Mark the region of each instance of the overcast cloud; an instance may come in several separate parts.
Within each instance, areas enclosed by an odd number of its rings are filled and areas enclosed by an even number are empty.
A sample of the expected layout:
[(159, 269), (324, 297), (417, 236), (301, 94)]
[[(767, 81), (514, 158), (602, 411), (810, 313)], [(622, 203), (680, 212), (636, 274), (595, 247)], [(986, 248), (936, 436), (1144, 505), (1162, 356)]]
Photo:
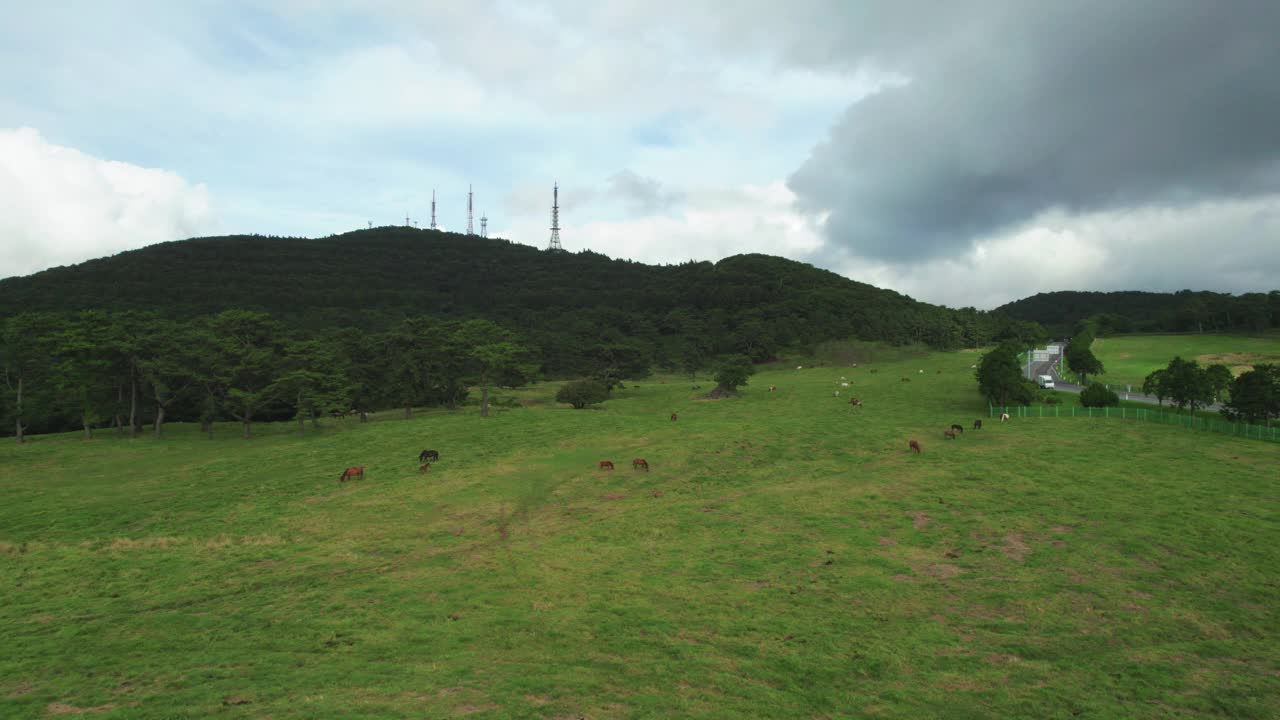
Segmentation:
[(802, 260), (933, 302), (989, 307), (1044, 289), (1198, 289), (1238, 292), (1276, 288), (1280, 257), (1280, 4), (1260, 0), (1037, 3), (997, 0), (958, 3), (741, 0), (729, 13), (723, 3), (663, 0), (431, 3), (404, 0), (235, 2), (166, 4), (124, 1), (109, 8), (86, 2), (15, 6), (0, 29), (0, 168), (0, 278), (161, 241), (214, 231), (317, 235), (414, 218), (426, 226), (433, 189), (437, 189), (441, 225), (464, 227), (467, 185), (496, 233), (539, 247), (547, 242), (551, 183), (560, 181), (564, 246), (654, 262), (715, 259), (739, 252), (767, 252)]

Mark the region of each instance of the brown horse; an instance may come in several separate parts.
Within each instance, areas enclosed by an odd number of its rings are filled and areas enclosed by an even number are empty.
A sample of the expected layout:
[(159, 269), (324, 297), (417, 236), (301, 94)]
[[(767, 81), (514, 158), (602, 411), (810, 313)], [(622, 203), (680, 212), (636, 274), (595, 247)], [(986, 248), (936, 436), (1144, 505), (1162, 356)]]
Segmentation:
[(419, 473), (426, 473), (430, 471), (430, 464), (422, 464), (419, 468)]
[(670, 420), (673, 421), (678, 421), (678, 414), (673, 412), (670, 416)]
[(614, 464), (610, 460), (605, 460), (599, 462), (598, 466), (600, 470), (614, 470)]
[(958, 434), (963, 434), (964, 429), (961, 425), (957, 424), (952, 424), (950, 429), (954, 431)]
[(909, 449), (913, 451), (918, 454), (921, 454), (922, 452), (921, 446), (917, 440), (911, 439), (913, 440), (909, 440)]
[(329, 412), (331, 419), (337, 419), (342, 420), (346, 418), (346, 413), (340, 410), (333, 410)]
[(953, 440), (957, 438), (957, 433), (953, 430), (944, 430), (944, 438), (949, 439), (953, 439)]
[(769, 392), (773, 392), (777, 390), (776, 386), (770, 385), (768, 390)]
[(910, 378), (905, 376), (901, 377), (900, 382), (907, 382), (907, 383), (911, 382)]
[(364, 466), (347, 467), (340, 476), (339, 481), (344, 483), (348, 478), (355, 479), (363, 479), (364, 475)]
[(633, 470), (637, 470), (643, 468), (646, 472), (650, 469), (646, 459), (640, 458), (634, 458), (633, 461)]
[(983, 428), (982, 427), (982, 420), (980, 419), (975, 419), (973, 426), (974, 431), (975, 430)]
[(420, 453), (419, 460), (421, 462), (440, 461), (440, 455), (438, 451), (434, 450), (424, 450)]
[(862, 401), (855, 397), (850, 398), (849, 404), (854, 407), (862, 407), (863, 405)]

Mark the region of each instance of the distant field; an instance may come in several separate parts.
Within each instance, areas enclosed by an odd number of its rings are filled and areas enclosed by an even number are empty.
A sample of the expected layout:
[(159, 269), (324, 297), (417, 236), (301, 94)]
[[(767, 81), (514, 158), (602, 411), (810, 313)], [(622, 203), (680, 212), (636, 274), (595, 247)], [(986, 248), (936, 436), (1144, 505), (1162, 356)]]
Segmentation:
[(1132, 384), (1136, 389), (1152, 371), (1165, 367), (1176, 356), (1197, 360), (1203, 365), (1219, 363), (1229, 366), (1237, 376), (1257, 363), (1280, 363), (1280, 332), (1258, 335), (1210, 334), (1146, 335), (1120, 336), (1096, 339), (1092, 347), (1095, 354), (1102, 362), (1107, 372), (1098, 381), (1115, 385)]
[[(407, 421), (388, 411), (367, 424), (332, 421), (301, 439), (289, 423), (264, 427), (247, 443), (228, 425), (211, 441), (180, 424), (163, 441), (43, 436), (28, 445), (0, 444), (0, 718), (37, 718), (80, 712), (91, 718), (962, 718), (1263, 718), (1280, 716), (1280, 636), (1274, 596), (1280, 556), (1280, 446), (1162, 425), (1081, 418), (990, 420), (971, 376), (975, 353), (952, 353), (858, 367), (779, 368), (757, 375), (740, 398), (706, 402), (681, 378), (657, 378), (629, 387), (599, 410), (574, 411), (552, 404), (553, 384), (502, 394), (525, 403), (489, 418), (435, 411)], [(418, 473), (417, 453), (438, 448), (443, 458), (426, 476)], [(365, 480), (338, 484), (342, 467), (366, 464)], [(941, 438), (951, 422), (967, 427), (958, 441)], [(634, 456), (648, 459), (651, 473), (631, 471)], [(922, 441), (923, 455), (907, 453), (908, 438)], [(866, 403), (859, 411), (846, 405), (850, 391)], [(618, 464), (612, 474), (595, 469), (602, 458)]]

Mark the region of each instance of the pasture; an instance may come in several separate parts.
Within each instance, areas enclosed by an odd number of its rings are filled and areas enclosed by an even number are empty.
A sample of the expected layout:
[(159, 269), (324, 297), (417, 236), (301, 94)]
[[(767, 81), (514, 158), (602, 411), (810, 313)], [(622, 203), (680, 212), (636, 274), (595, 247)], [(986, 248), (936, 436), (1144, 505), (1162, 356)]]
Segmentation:
[[(379, 413), (373, 422), (331, 421), (300, 439), (289, 422), (266, 427), (247, 443), (228, 425), (210, 442), (190, 426), (174, 425), (165, 440), (42, 436), (27, 445), (0, 444), (0, 718), (38, 718), (78, 712), (92, 718), (673, 718), (1053, 718), (1280, 717), (1280, 633), (1275, 604), (1280, 557), (1280, 449), (1272, 444), (1153, 424), (1084, 419), (991, 419), (972, 379), (973, 352), (858, 367), (776, 368), (755, 375), (741, 397), (708, 402), (677, 376), (642, 380), (597, 409), (576, 411), (552, 402), (554, 384), (499, 393), (523, 403), (485, 420), (468, 412)], [(441, 452), (429, 473), (418, 472), (423, 449)], [(363, 478), (337, 482), (344, 468), (364, 466)], [(966, 428), (955, 441), (942, 437), (953, 422)], [(649, 472), (632, 470), (632, 458), (647, 458)]]
[(1280, 363), (1280, 332), (1253, 335), (1235, 334), (1187, 334), (1118, 336), (1095, 339), (1091, 349), (1108, 371), (1097, 379), (1113, 386), (1131, 384), (1138, 390), (1147, 375), (1155, 370), (1164, 368), (1176, 356), (1198, 361), (1203, 366), (1220, 363), (1230, 368), (1236, 376), (1260, 363)]

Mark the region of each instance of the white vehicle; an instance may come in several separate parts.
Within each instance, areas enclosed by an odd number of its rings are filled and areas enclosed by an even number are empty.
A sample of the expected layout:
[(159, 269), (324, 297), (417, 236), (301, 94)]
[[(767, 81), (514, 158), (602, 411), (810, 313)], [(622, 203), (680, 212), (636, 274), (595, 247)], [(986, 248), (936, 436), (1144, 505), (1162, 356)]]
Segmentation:
[(1039, 375), (1037, 378), (1037, 383), (1040, 388), (1045, 389), (1054, 389), (1055, 387), (1053, 378), (1048, 375)]

